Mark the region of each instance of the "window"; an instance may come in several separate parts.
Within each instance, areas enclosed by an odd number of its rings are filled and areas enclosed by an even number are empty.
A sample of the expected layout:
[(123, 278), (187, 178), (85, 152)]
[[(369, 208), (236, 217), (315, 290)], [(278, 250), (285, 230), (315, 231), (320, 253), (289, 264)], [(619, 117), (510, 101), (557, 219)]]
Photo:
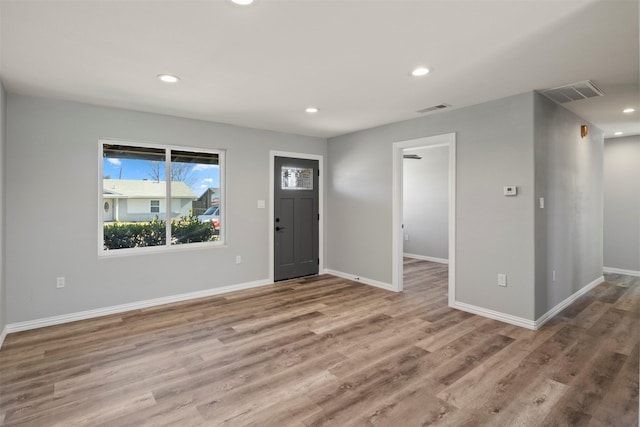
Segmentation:
[(281, 167), (281, 190), (313, 190), (313, 168), (286, 167)]
[(193, 244), (220, 244), (224, 224), (220, 216), (223, 191), (223, 151), (213, 150), (177, 148), (155, 145), (102, 140), (100, 144), (101, 164), (99, 213), (101, 249), (102, 253), (127, 250), (139, 251), (149, 247), (168, 248)]

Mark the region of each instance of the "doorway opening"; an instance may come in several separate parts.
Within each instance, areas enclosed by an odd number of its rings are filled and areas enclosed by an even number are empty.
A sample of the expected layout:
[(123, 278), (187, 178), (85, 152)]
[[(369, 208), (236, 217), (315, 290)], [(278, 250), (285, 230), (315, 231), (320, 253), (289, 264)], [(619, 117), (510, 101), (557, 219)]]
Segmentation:
[[(392, 275), (392, 281), (393, 289), (399, 292), (403, 290), (403, 259), (406, 234), (404, 228), (404, 162), (413, 162), (420, 161), (420, 155), (416, 150), (420, 148), (435, 148), (444, 147), (448, 148), (447, 164), (448, 168), (448, 187), (446, 204), (448, 208), (447, 230), (448, 292), (448, 301), (451, 306), (455, 300), (455, 198), (456, 194), (455, 175), (456, 156), (455, 143), (455, 133), (441, 135), (397, 142), (393, 144), (393, 191), (392, 204), (393, 208), (392, 221), (393, 256)], [(442, 262), (445, 258), (433, 257)], [(409, 233), (408, 238), (412, 238)]]

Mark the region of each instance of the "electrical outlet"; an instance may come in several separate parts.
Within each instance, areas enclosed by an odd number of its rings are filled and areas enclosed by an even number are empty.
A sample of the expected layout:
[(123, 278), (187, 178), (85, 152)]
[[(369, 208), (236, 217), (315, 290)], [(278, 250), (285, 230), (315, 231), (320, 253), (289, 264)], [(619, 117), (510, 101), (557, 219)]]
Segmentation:
[(236, 262), (236, 264), (241, 264), (241, 262), (242, 260), (240, 255), (237, 255), (235, 260)]
[(498, 286), (506, 287), (507, 285), (507, 281), (506, 274), (498, 274)]
[(555, 283), (556, 279), (556, 272), (554, 269), (552, 272), (552, 279)]
[(65, 277), (57, 277), (56, 280), (56, 288), (60, 289), (65, 287)]
[(409, 235), (407, 234), (404, 235), (404, 240), (407, 241), (409, 241)]

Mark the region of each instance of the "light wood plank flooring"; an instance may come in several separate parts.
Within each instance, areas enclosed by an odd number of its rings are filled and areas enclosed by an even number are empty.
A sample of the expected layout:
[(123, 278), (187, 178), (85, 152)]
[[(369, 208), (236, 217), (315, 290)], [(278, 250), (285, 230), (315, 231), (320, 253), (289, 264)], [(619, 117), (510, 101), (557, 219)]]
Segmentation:
[(52, 426), (324, 426), (420, 426), (424, 425), (465, 426), (635, 426), (638, 421), (638, 394), (640, 279), (613, 275), (536, 332), (447, 308), (446, 303), (447, 266), (407, 259), (405, 263), (405, 293), (397, 294), (327, 275), (290, 281), (272, 286), (9, 335), (0, 353), (0, 421), (3, 425)]

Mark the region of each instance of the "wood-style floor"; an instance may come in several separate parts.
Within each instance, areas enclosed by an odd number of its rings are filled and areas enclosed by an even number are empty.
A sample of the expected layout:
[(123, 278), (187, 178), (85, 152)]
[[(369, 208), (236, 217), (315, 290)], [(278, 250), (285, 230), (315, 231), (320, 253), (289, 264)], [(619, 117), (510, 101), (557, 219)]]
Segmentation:
[(0, 353), (0, 420), (3, 425), (53, 426), (322, 426), (419, 426), (433, 424), (451, 426), (635, 426), (638, 420), (640, 278), (613, 275), (536, 332), (447, 308), (446, 303), (446, 266), (421, 261), (405, 260), (405, 293), (397, 294), (327, 275), (282, 283), (272, 286), (9, 335)]

